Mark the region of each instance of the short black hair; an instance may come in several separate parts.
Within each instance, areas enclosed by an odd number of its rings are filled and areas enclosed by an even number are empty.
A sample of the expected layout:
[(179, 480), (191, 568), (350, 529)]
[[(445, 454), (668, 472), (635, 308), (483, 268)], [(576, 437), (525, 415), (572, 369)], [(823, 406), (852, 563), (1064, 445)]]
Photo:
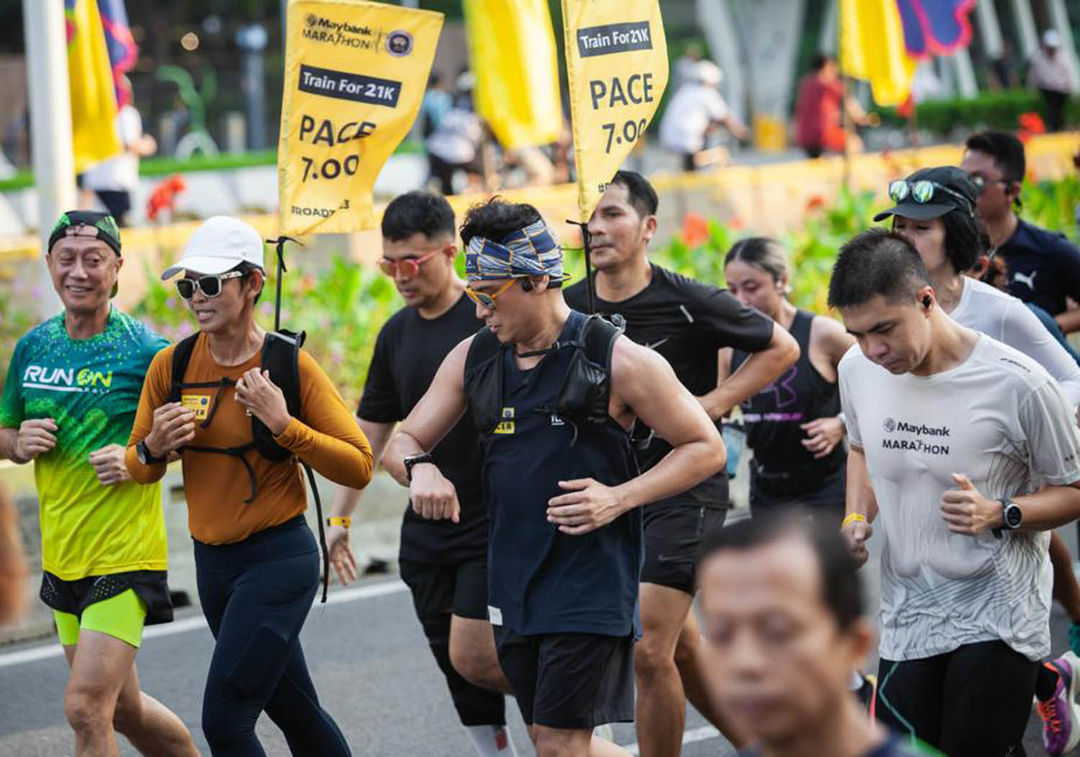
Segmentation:
[(818, 52), (810, 59), (810, 69), (814, 72), (820, 72), (828, 62), (835, 60), (833, 56), (823, 52)]
[(405, 240), (417, 233), (421, 233), (429, 239), (445, 234), (453, 238), (455, 230), (455, 221), (453, 209), (442, 195), (422, 190), (414, 190), (395, 197), (384, 210), (381, 225), (383, 239), (396, 242)]
[(262, 291), (265, 287), (267, 279), (266, 272), (262, 267), (247, 261), (243, 261), (236, 266), (230, 271), (238, 271), (243, 274), (241, 281), (246, 281), (255, 270), (259, 271), (263, 273), (264, 280), (262, 289), (257, 293), (253, 304), (257, 304), (261, 297)]
[(857, 235), (842, 246), (832, 271), (828, 295), (828, 306), (839, 308), (861, 305), (879, 295), (892, 302), (915, 298), (919, 288), (929, 284), (929, 276), (924, 264), (913, 245), (899, 234), (880, 228), (874, 228)]
[(971, 269), (982, 255), (986, 253), (988, 249), (985, 245), (986, 232), (983, 223), (973, 214), (955, 208), (941, 217), (944, 227), (944, 245), (946, 257), (957, 272), (963, 272)]
[(638, 215), (643, 218), (649, 215), (656, 215), (658, 208), (658, 196), (655, 190), (645, 177), (635, 171), (618, 170), (610, 183), (621, 185), (627, 189), (629, 202), (634, 208)]
[(966, 149), (981, 152), (991, 156), (1006, 180), (1012, 182), (1022, 182), (1026, 171), (1026, 164), (1025, 153), (1023, 144), (1018, 137), (1011, 133), (998, 131), (983, 131), (968, 138), (965, 144)]
[(809, 520), (808, 514), (797, 509), (777, 515), (750, 518), (724, 527), (711, 530), (704, 536), (698, 559), (699, 568), (709, 558), (723, 552), (742, 551), (768, 546), (789, 538), (797, 538), (809, 546), (814, 554), (820, 567), (822, 600), (841, 630), (848, 630), (865, 612), (865, 603), (856, 563), (836, 526)]
[(500, 242), (508, 235), (543, 219), (535, 206), (524, 203), (510, 203), (498, 197), (494, 197), (485, 203), (472, 206), (466, 213), (460, 232), (461, 239), (466, 248), (473, 237), (478, 236)]

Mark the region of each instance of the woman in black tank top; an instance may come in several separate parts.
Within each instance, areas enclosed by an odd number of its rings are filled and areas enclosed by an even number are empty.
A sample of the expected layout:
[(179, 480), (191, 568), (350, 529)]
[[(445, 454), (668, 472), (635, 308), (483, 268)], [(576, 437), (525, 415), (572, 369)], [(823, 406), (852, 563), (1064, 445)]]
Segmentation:
[[(787, 300), (789, 273), (785, 253), (776, 241), (757, 236), (736, 243), (725, 258), (725, 275), (729, 289), (743, 304), (756, 308), (790, 331), (802, 350), (798, 361), (781, 378), (740, 405), (747, 430), (747, 446), (752, 449), (750, 499), (751, 511), (754, 516), (799, 505), (839, 526), (844, 514), (845, 471), (846, 453), (841, 441), (845, 432), (837, 383), (837, 365), (854, 341), (837, 321), (800, 310)], [(749, 354), (728, 348), (720, 352), (720, 380), (738, 370)]]

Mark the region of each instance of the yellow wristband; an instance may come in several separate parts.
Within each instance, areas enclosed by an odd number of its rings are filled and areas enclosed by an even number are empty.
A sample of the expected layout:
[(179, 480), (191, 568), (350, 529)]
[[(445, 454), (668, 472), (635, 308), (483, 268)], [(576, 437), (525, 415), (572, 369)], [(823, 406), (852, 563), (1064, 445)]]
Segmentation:
[(842, 521), (841, 528), (843, 528), (852, 523), (859, 522), (864, 523), (868, 523), (866, 516), (861, 513), (854, 512), (847, 515)]
[(351, 524), (351, 517), (329, 517), (327, 520), (327, 525), (331, 527), (336, 526), (341, 526), (345, 528), (349, 528)]

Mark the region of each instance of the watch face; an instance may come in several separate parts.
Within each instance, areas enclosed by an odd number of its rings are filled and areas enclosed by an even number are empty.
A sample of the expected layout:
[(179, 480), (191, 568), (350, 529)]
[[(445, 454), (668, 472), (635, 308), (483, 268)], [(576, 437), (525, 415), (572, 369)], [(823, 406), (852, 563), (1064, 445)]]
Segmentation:
[(1004, 518), (1008, 527), (1013, 529), (1017, 528), (1021, 525), (1022, 517), (1022, 512), (1020, 508), (1012, 502), (1005, 509), (1004, 514)]

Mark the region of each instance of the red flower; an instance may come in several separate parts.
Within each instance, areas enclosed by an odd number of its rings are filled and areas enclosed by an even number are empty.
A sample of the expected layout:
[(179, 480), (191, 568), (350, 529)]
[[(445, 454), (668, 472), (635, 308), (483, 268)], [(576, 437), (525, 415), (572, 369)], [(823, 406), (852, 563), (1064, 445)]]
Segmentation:
[(815, 194), (810, 197), (807, 202), (805, 208), (805, 213), (810, 214), (815, 212), (826, 206), (826, 200), (824, 196), (819, 194)]
[(708, 223), (704, 216), (696, 213), (689, 212), (685, 214), (683, 227), (680, 234), (681, 241), (689, 247), (696, 247), (706, 242), (709, 237)]

